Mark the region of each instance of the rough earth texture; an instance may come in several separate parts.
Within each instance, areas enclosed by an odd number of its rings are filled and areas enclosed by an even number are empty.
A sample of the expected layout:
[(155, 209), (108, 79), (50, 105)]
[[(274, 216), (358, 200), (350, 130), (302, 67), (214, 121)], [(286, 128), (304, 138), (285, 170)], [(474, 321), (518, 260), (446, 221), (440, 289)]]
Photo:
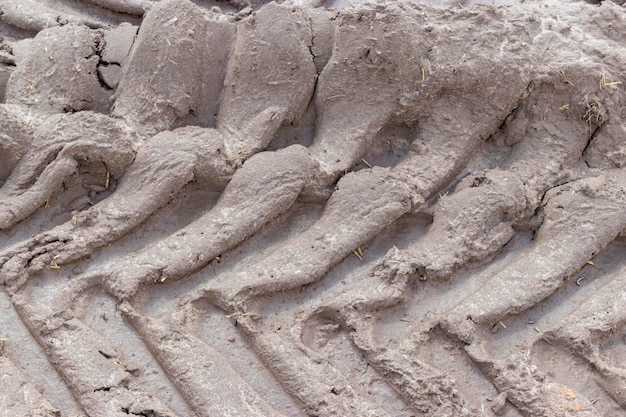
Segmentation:
[(0, 416), (435, 416), (578, 417), (626, 415), (626, 126), (626, 47), (626, 11), (620, 2), (381, 1), (374, 4), (338, 1), (301, 2), (153, 0), (0, 0)]

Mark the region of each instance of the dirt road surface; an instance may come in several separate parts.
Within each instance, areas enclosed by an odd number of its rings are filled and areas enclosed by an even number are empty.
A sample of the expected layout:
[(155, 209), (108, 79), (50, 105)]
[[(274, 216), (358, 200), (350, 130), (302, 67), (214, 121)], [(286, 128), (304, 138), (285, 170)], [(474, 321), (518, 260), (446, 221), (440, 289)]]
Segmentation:
[(626, 10), (620, 1), (375, 1), (285, 1), (280, 4), (254, 0), (0, 0), (0, 416), (78, 417), (269, 416), (626, 417), (626, 195)]

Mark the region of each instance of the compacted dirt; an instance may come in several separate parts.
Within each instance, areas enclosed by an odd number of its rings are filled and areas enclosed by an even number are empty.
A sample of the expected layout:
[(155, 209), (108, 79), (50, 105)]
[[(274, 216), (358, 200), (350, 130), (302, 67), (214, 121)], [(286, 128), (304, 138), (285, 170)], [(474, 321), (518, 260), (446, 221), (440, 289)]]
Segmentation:
[(626, 416), (626, 95), (626, 9), (618, 2), (380, 1), (373, 5), (357, 1), (300, 2), (152, 0), (0, 0), (0, 415), (5, 416), (500, 416)]

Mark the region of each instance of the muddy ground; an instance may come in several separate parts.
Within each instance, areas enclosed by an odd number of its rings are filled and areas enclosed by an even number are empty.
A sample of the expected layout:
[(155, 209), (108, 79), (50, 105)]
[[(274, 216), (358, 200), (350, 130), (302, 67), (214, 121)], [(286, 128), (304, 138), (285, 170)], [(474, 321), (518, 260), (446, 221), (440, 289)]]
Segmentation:
[(626, 416), (626, 209), (625, 47), (626, 11), (620, 2), (419, 1), (296, 1), (279, 4), (253, 0), (0, 0), (0, 416), (203, 416)]

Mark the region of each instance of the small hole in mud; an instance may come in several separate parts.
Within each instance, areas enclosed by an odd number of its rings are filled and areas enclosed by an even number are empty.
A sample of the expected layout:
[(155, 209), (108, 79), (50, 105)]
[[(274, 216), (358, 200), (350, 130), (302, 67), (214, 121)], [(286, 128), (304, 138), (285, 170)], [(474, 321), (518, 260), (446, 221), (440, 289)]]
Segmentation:
[(100, 350), (98, 351), (104, 358), (109, 359), (113, 358), (112, 357), (112, 356)]
[(479, 177), (475, 177), (471, 185), (471, 187), (478, 187), (483, 184), (487, 182), (487, 178), (483, 176)]
[(336, 334), (340, 329), (340, 325), (332, 319), (324, 317), (327, 314), (321, 313), (323, 314), (311, 317), (302, 325), (302, 342), (310, 348), (316, 351), (321, 351)]
[(408, 153), (416, 135), (417, 125), (409, 127), (405, 125), (395, 125), (381, 128), (369, 149), (362, 157), (360, 161), (355, 168), (356, 170), (363, 169), (370, 169), (374, 166), (387, 167), (393, 166), (399, 160)]

